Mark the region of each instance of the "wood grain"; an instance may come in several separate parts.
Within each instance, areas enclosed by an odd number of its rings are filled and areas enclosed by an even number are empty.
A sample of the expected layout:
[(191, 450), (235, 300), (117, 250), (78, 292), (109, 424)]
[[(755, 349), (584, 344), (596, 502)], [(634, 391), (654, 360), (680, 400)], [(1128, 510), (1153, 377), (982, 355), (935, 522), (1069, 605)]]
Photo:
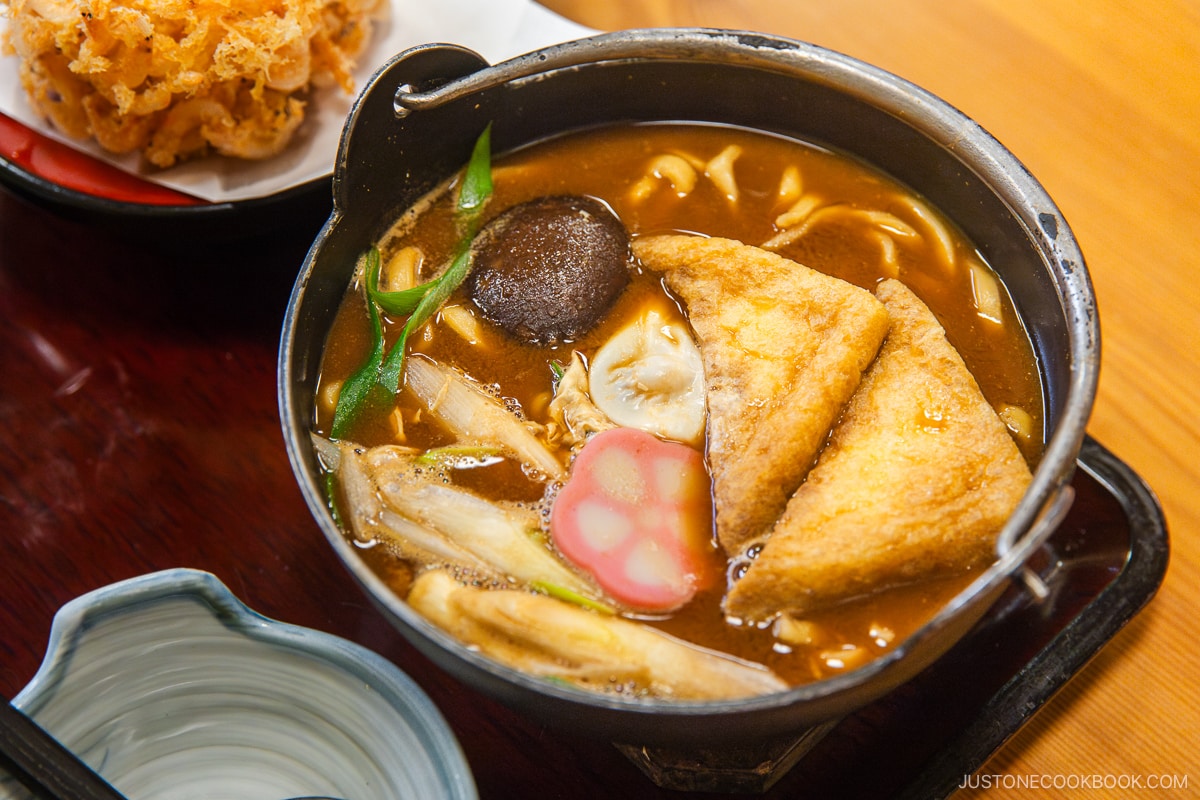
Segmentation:
[[(151, 245), (85, 225), (0, 192), (0, 691), (16, 693), (38, 667), (55, 610), (74, 596), (107, 583), (173, 565), (212, 569), (249, 605), (270, 615), (368, 642), (416, 676), (456, 727), (485, 797), (681, 796), (653, 791), (615, 750), (543, 729), (456, 685), (393, 634), (332, 560), (292, 480), (279, 431), (274, 395), (276, 338), (292, 277), (315, 230), (300, 227), (285, 241), (232, 249)], [(945, 98), (986, 127), (1033, 171), (1062, 209), (1083, 248), (1098, 295), (1103, 335), (1102, 384), (1089, 432), (1144, 477), (1160, 498), (1173, 538), (1170, 570), (1155, 600), (979, 772), (1007, 778), (1005, 787), (962, 792), (963, 797), (1110, 797), (1092, 788), (1060, 789), (1016, 785), (1035, 776), (1138, 776), (1145, 787), (1120, 796), (1184, 796), (1144, 785), (1151, 776), (1188, 776), (1192, 793), (1200, 783), (1194, 751), (1200, 736), (1200, 649), (1195, 609), (1200, 607), (1200, 356), (1200, 290), (1195, 279), (1200, 256), (1200, 5), (1180, 0), (1148, 4), (1014, 0), (804, 3), (769, 0), (544, 0), (544, 5), (595, 29), (692, 24), (752, 29), (808, 40), (889, 69)]]

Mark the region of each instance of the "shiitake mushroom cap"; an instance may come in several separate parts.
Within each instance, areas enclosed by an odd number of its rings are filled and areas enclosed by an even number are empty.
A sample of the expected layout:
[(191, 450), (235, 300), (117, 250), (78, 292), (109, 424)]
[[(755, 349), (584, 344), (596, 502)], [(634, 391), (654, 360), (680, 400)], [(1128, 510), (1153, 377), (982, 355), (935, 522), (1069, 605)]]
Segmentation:
[(551, 344), (572, 340), (587, 332), (600, 320), (630, 280), (630, 268), (633, 262), (628, 231), (606, 204), (585, 196), (557, 195), (534, 199), (506, 210), (486, 225), (472, 244), (474, 264), (465, 289), (484, 316), (520, 340), (536, 344)]

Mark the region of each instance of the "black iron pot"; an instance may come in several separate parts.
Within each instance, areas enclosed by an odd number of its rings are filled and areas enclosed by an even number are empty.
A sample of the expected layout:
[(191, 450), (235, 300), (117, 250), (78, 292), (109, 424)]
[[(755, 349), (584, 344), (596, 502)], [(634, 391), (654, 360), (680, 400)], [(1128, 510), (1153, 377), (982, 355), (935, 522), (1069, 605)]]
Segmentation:
[[(979, 126), (932, 95), (884, 71), (809, 44), (752, 33), (696, 29), (662, 29), (609, 34), (559, 45), (494, 66), (462, 48), (433, 44), (402, 53), (376, 74), (360, 98), (345, 128), (333, 182), (334, 211), (308, 254), (291, 298), (281, 342), (279, 383), (282, 423), (297, 479), (333, 550), (381, 610), (423, 653), (460, 680), (544, 722), (620, 742), (682, 747), (701, 747), (796, 734), (847, 714), (892, 690), (936, 659), (965, 634), (1013, 579), (1023, 576), (1035, 592), (1040, 583), (1024, 566), (1070, 504), (1070, 481), (1095, 395), (1099, 358), (1098, 320), (1087, 270), (1070, 228), (1040, 185), (1014, 157)], [(320, 469), (309, 438), (322, 349), (359, 254), (388, 227), (399, 212), (463, 165), (480, 130), (493, 122), (493, 148), (498, 152), (569, 130), (612, 122), (647, 120), (709, 121), (750, 127), (819, 143), (857, 155), (924, 195), (964, 230), (1004, 280), (1032, 339), (1045, 389), (1048, 446), (1029, 490), (1001, 534), (996, 563), (925, 626), (886, 655), (853, 672), (777, 694), (746, 700), (701, 703), (649, 702), (586, 693), (514, 671), (468, 649), (414, 613), (372, 574), (340, 533), (326, 506)]]

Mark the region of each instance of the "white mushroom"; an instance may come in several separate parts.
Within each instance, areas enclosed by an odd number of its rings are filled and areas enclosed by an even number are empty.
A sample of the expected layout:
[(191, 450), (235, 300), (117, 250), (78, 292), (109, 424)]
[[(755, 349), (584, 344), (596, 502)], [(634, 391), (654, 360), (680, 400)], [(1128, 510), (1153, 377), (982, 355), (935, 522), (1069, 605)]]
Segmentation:
[(672, 322), (657, 310), (652, 309), (614, 335), (594, 356), (589, 375), (589, 391), (594, 404), (617, 424), (644, 430), (664, 438), (697, 445), (703, 439), (706, 419), (705, 386), (701, 356), (688, 328), (681, 322)]

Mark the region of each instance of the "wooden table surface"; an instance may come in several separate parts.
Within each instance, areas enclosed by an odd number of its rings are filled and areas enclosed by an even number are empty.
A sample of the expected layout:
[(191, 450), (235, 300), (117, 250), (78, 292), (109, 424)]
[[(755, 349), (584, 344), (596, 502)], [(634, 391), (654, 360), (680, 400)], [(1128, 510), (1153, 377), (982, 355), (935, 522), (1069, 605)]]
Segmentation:
[[(341, 634), (373, 646), (408, 670), (448, 714), (485, 797), (682, 796), (653, 789), (613, 748), (547, 731), (454, 684), (392, 633), (333, 561), (292, 480), (279, 430), (275, 399), (275, 353), (284, 304), (307, 240), (226, 248), (151, 244), (89, 226), (0, 191), (0, 690), (12, 696), (40, 664), (53, 614), (66, 600), (113, 581), (176, 565), (212, 570), (247, 603), (267, 615)], [(1102, 382), (1088, 432), (1144, 478), (1158, 495), (1171, 533), (1170, 569), (1155, 599), (977, 773), (996, 785), (961, 797), (1114, 797), (1088, 780), (1140, 785), (1119, 796), (1191, 796), (1200, 789), (1200, 644), (1195, 613), (1200, 606), (1200, 356), (1200, 60), (1200, 6), (1193, 0), (1162, 0), (1153, 4), (1014, 0), (785, 2), (773, 0), (544, 0), (545, 5), (594, 28), (697, 25), (752, 29), (808, 40), (884, 67), (938, 94), (984, 125), (1039, 177), (1076, 232), (1095, 283), (1103, 335)], [(772, 796), (799, 796), (794, 782)]]

